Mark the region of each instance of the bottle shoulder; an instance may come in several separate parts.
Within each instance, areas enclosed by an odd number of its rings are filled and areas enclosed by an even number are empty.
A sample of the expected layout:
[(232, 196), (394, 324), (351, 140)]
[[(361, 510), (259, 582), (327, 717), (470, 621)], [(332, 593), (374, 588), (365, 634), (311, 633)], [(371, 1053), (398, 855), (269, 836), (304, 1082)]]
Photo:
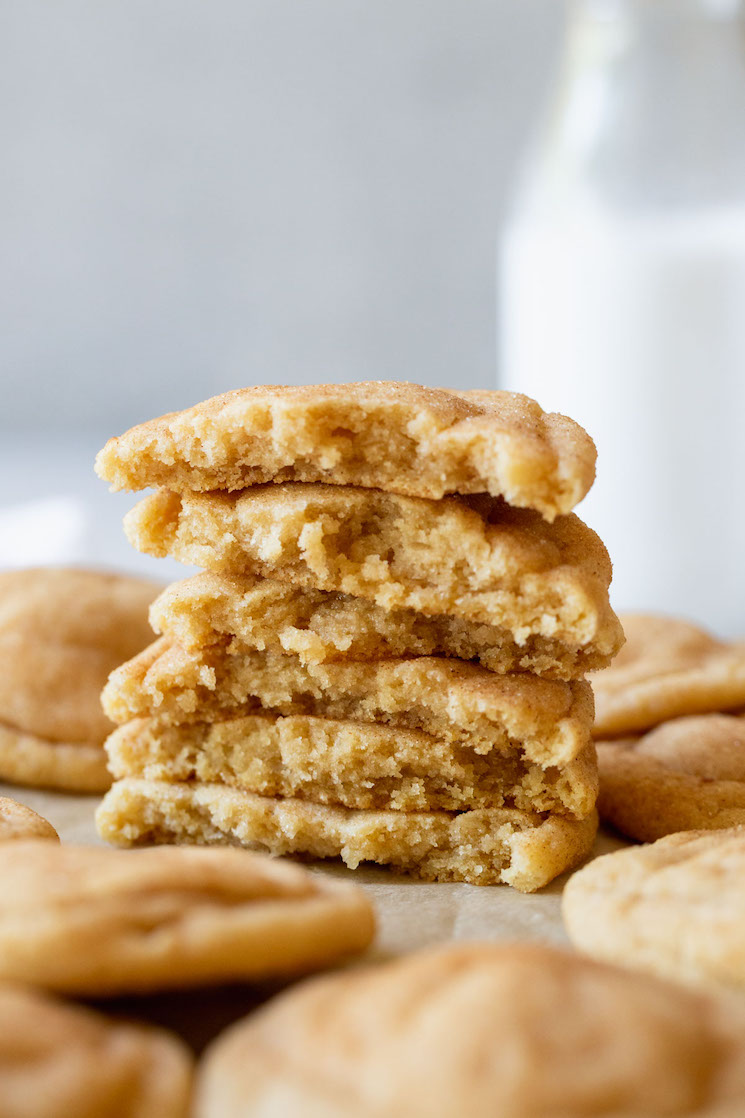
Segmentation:
[(562, 59), (540, 122), (528, 146), (516, 184), (515, 201), (532, 206), (595, 206), (600, 209), (629, 212), (736, 206), (745, 195), (745, 24), (741, 19), (683, 18), (646, 23), (640, 19), (600, 21), (586, 17), (569, 25)]

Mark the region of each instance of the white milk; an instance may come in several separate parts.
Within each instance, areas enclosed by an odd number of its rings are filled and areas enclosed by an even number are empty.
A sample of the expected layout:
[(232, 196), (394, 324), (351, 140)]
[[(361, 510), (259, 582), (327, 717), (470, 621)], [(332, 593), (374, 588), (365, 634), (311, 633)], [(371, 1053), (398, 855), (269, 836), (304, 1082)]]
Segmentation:
[(745, 633), (745, 207), (741, 209), (608, 219), (597, 214), (561, 225), (518, 217), (506, 231), (501, 254), (501, 386), (533, 395), (544, 408), (573, 416), (590, 432), (598, 448), (598, 481), (578, 512), (604, 539), (614, 563), (613, 604), (618, 609), (654, 609), (690, 617), (726, 635)]

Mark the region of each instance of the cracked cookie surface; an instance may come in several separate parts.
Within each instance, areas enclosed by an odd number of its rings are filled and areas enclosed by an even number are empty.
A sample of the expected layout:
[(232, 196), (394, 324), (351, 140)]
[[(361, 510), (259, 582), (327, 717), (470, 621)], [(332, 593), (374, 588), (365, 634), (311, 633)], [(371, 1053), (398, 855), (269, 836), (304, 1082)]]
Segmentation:
[(514, 506), (535, 508), (548, 519), (570, 510), (589, 490), (595, 475), (595, 447), (588, 435), (572, 419), (544, 411), (529, 397), (502, 391), (449, 391), (400, 382), (366, 382), (355, 384), (304, 386), (261, 386), (232, 391), (182, 411), (150, 420), (109, 441), (97, 457), (96, 471), (117, 489), (139, 489), (162, 485), (175, 490), (239, 489), (267, 481), (327, 482), (337, 485), (358, 485), (437, 499), (449, 493), (486, 493), (504, 497)]
[(185, 849), (173, 846), (130, 852), (29, 840), (5, 844), (0, 862), (0, 977), (77, 995), (122, 994), (278, 976), (309, 971), (366, 948), (373, 935), (373, 913), (364, 891), (246, 851)]
[(569, 936), (576, 947), (604, 960), (623, 962), (679, 981), (745, 989), (745, 953), (742, 930), (745, 919), (745, 827), (726, 830), (679, 832), (645, 846), (633, 847), (597, 858), (570, 878), (563, 895), (563, 916)]
[(314, 980), (281, 995), (262, 1010), (231, 1027), (209, 1047), (201, 1068), (197, 1093), (199, 1118), (237, 1118), (246, 1114), (310, 1114), (336, 1118), (385, 1118), (393, 1114), (429, 1118), (433, 1115), (467, 1115), (471, 1118), (665, 1118), (732, 1118), (745, 1110), (745, 1011), (739, 1002), (683, 989), (670, 983), (538, 944), (468, 944), (414, 953), (379, 966)]
[(659, 615), (623, 614), (622, 619), (627, 641), (610, 667), (591, 677), (596, 700), (596, 737), (600, 738), (639, 733), (670, 719), (686, 715), (732, 710), (745, 707), (745, 643), (720, 641), (701, 628), (683, 620)]
[(678, 831), (727, 828), (745, 823), (745, 718), (714, 713), (671, 719), (640, 737), (596, 742), (601, 779), (598, 807), (602, 818), (628, 837), (648, 842)]
[(190, 1113), (192, 1058), (185, 1045), (174, 1035), (160, 1029), (112, 1020), (93, 1010), (59, 1001), (31, 988), (0, 983), (0, 1094), (3, 1118), (59, 1118), (63, 1115), (85, 1118), (184, 1118)]

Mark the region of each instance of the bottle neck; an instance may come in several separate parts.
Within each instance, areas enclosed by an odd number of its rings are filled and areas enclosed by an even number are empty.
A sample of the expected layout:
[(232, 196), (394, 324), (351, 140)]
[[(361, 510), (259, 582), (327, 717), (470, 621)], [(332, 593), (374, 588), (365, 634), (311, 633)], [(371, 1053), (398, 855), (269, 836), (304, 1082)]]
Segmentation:
[(569, 8), (561, 66), (526, 184), (533, 203), (578, 207), (586, 217), (604, 208), (671, 212), (682, 207), (742, 205), (745, 194), (745, 0), (573, 0)]

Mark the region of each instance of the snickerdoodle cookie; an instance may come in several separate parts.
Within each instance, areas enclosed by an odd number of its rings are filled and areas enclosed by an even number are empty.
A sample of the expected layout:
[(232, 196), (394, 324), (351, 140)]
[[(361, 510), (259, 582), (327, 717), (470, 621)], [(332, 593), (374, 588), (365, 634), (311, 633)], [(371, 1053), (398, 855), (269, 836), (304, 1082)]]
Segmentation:
[(745, 1007), (732, 998), (705, 994), (540, 945), (462, 944), (409, 955), (381, 966), (313, 980), (286, 992), (257, 1013), (228, 1029), (207, 1051), (198, 1080), (196, 1118), (242, 1118), (247, 1115), (303, 1115), (327, 1118), (434, 1118), (732, 1118), (745, 1112)]
[(590, 743), (593, 713), (592, 692), (586, 680), (566, 682), (539, 678), (526, 673), (499, 675), (467, 662), (435, 657), (420, 657), (403, 660), (303, 664), (298, 657), (272, 652), (249, 651), (233, 655), (223, 644), (189, 651), (163, 638), (113, 672), (103, 693), (104, 708), (111, 719), (121, 723), (136, 717), (157, 717), (168, 723), (214, 720), (256, 713), (305, 714), (370, 723), (376, 722), (424, 732), (447, 741), (465, 744), (478, 753), (518, 750), (541, 765), (564, 765), (575, 759)]
[(30, 808), (14, 800), (4, 797), (0, 797), (0, 843), (32, 838), (49, 839), (59, 841), (59, 837), (53, 826), (45, 819)]
[(168, 586), (149, 609), (152, 628), (187, 648), (197, 648), (227, 639), (234, 650), (267, 649), (297, 655), (303, 662), (314, 663), (337, 660), (368, 660), (436, 655), (475, 661), (494, 672), (525, 671), (549, 678), (572, 679), (606, 665), (609, 646), (602, 644), (570, 645), (554, 637), (533, 634), (518, 642), (512, 631), (498, 625), (443, 614), (426, 615), (409, 608), (387, 610), (367, 599), (251, 575), (233, 576), (203, 572)]
[(420, 811), (509, 806), (532, 812), (552, 811), (581, 818), (593, 811), (598, 788), (596, 755), (592, 743), (568, 766), (543, 768), (515, 750), (507, 754), (491, 751), (484, 756), (465, 744), (450, 743), (421, 732), (393, 726), (303, 716), (252, 715), (218, 721), (170, 725), (158, 719), (135, 719), (118, 728), (106, 741), (110, 769), (115, 777), (137, 776), (152, 780), (218, 782), (267, 796), (292, 797), (353, 808)]
[(66, 1004), (30, 988), (0, 983), (0, 1111), (4, 1118), (186, 1118), (190, 1111), (192, 1059), (182, 1041), (160, 1029), (111, 1020), (87, 1008)]
[(586, 857), (593, 845), (598, 820), (595, 811), (582, 820), (554, 814), (543, 815), (507, 808), (467, 810), (458, 813), (355, 810), (297, 799), (266, 797), (218, 783), (170, 783), (128, 777), (115, 783), (104, 798), (96, 815), (99, 832), (105, 840), (123, 846), (154, 842), (233, 843), (264, 849), (275, 855), (308, 854), (321, 858), (341, 858), (351, 869), (365, 861), (389, 865), (426, 880), (461, 881), (482, 885), (509, 884), (523, 892), (534, 892)]
[(89, 846), (58, 845), (43, 841), (7, 843), (0, 859), (0, 979), (27, 982), (61, 992), (92, 995), (140, 992), (291, 974), (319, 968), (341, 957), (365, 949), (373, 936), (373, 913), (364, 891), (246, 851), (162, 847), (158, 849), (124, 852)]
[(111, 783), (102, 744), (112, 727), (100, 707), (100, 692), (112, 668), (144, 647), (153, 638), (147, 616), (149, 605), (162, 586), (134, 577), (85, 570), (42, 568), (0, 573), (0, 778), (16, 783), (86, 792), (102, 791)]
[(607, 663), (621, 645), (624, 634), (607, 598), (612, 566), (601, 540), (572, 513), (548, 524), (537, 513), (513, 508), (489, 496), (426, 500), (355, 487), (290, 483), (259, 486), (239, 492), (177, 493), (162, 489), (146, 497), (125, 517), (125, 531), (134, 547), (157, 557), (169, 556), (220, 574), (272, 577), (299, 587), (336, 592), (373, 602), (384, 610), (407, 610), (498, 626), (518, 645), (537, 636), (565, 645), (570, 658), (583, 651)]
[(563, 894), (563, 914), (569, 937), (578, 948), (605, 960), (620, 962), (676, 979), (745, 988), (745, 827), (726, 830), (678, 832), (645, 846), (628, 848), (596, 859), (570, 879)]
[(674, 719), (664, 723), (640, 737), (597, 742), (600, 777), (600, 795), (598, 805), (601, 816), (628, 837), (648, 842), (677, 831), (726, 828), (745, 823), (745, 718), (715, 713)]
[(639, 733), (669, 719), (685, 715), (745, 708), (745, 642), (731, 643), (720, 641), (695, 625), (679, 619), (657, 615), (625, 614), (622, 619), (627, 642), (610, 667), (594, 676), (592, 681), (596, 699), (596, 737), (603, 738)]
[(512, 505), (537, 509), (548, 519), (570, 510), (588, 491), (594, 478), (595, 446), (583, 429), (567, 417), (546, 413), (529, 397), (501, 391), (451, 391), (398, 382), (366, 383), (294, 387), (262, 386), (236, 390), (142, 424), (108, 442), (97, 458), (96, 471), (118, 489), (138, 489), (162, 485), (174, 490), (241, 489), (260, 482), (301, 481), (363, 486), (437, 499), (449, 493), (489, 493), (506, 498)]

